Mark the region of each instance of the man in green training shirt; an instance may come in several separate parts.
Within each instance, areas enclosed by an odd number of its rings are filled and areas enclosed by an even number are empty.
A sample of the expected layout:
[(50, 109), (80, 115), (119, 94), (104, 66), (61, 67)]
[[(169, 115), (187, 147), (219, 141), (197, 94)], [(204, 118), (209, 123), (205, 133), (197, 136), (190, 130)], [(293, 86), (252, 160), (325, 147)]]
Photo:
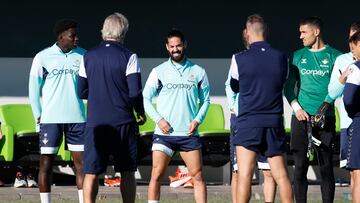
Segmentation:
[(307, 173), (309, 165), (309, 159), (312, 155), (312, 149), (316, 150), (319, 162), (321, 178), (321, 189), (323, 202), (333, 202), (334, 198), (335, 185), (332, 161), (332, 155), (333, 151), (332, 146), (333, 137), (335, 134), (335, 114), (334, 110), (333, 99), (329, 97), (327, 89), (335, 60), (341, 53), (337, 50), (325, 44), (322, 38), (322, 22), (320, 18), (315, 16), (306, 18), (300, 22), (299, 30), (300, 32), (300, 38), (303, 42), (304, 48), (296, 51), (293, 56), (291, 63), (288, 80), (285, 85), (285, 95), (287, 99), (294, 111), (291, 122), (291, 149), (293, 153), (295, 162), (294, 181), (294, 186), (295, 201), (301, 203), (307, 201), (307, 190), (308, 186), (307, 177)]

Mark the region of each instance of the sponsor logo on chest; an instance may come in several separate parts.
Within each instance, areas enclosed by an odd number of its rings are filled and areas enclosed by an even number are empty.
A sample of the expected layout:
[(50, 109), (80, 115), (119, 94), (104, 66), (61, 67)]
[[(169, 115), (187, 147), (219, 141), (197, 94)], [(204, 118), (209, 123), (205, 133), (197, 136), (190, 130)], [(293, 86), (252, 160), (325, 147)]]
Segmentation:
[[(305, 75), (321, 76), (322, 77), (326, 74), (330, 74), (330, 71), (328, 70), (319, 70), (311, 68), (309, 68), (305, 66), (306, 67), (299, 67), (300, 71), (300, 74)], [(330, 63), (329, 59), (326, 58), (320, 61), (319, 62), (319, 66), (323, 68), (328, 68), (330, 67)], [(301, 58), (300, 60), (300, 64), (308, 64), (308, 62), (307, 58)]]
[(184, 89), (190, 91), (191, 89), (196, 87), (195, 84), (178, 83), (177, 83), (168, 83), (164, 85), (165, 88), (170, 89)]
[(329, 70), (315, 70), (305, 69), (301, 69), (300, 73), (303, 75), (308, 75), (319, 76), (323, 77), (325, 74), (329, 74)]

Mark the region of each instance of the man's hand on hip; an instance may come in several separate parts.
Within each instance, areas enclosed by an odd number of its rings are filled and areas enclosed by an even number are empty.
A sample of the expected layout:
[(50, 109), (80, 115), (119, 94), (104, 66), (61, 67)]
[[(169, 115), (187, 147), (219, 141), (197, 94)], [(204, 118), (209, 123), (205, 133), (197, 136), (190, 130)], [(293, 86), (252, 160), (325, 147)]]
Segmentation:
[(191, 122), (188, 130), (188, 135), (190, 136), (194, 135), (194, 134), (197, 129), (199, 125), (199, 123), (195, 120)]
[(158, 124), (157, 124), (161, 131), (165, 134), (170, 134), (173, 130), (171, 126), (165, 119), (162, 119), (158, 121)]

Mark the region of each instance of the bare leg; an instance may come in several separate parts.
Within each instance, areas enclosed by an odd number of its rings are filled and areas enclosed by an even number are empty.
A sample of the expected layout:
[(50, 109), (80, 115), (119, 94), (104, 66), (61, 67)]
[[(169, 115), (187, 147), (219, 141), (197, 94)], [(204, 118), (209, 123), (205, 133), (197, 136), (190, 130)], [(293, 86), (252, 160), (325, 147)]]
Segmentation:
[(231, 189), (232, 203), (236, 203), (236, 199), (237, 187), (237, 172), (232, 172), (231, 185)]
[(160, 186), (162, 178), (171, 159), (172, 158), (168, 156), (164, 153), (160, 151), (153, 151), (152, 154), (153, 161), (152, 165), (152, 169), (151, 178), (148, 189), (148, 200), (159, 200), (160, 198)]
[(354, 172), (350, 171), (350, 190), (353, 191), (353, 186), (354, 182), (353, 173)]
[(194, 194), (195, 202), (198, 203), (203, 203), (207, 202), (207, 194), (205, 182), (203, 178), (202, 171), (202, 158), (201, 151), (199, 150), (192, 150), (194, 151), (184, 152), (180, 152), (180, 154), (184, 161), (188, 169), (194, 183)]
[(265, 202), (274, 202), (275, 200), (276, 190), (276, 186), (277, 186), (275, 181), (273, 178), (270, 170), (262, 170), (263, 176), (264, 176), (264, 180), (263, 189)]
[(237, 178), (238, 179), (237, 184), (237, 203), (247, 203), (250, 201), (251, 193), (251, 182), (256, 162), (257, 153), (253, 151), (247, 149), (241, 146), (236, 146), (236, 151), (238, 167)]
[(288, 175), (285, 163), (284, 156), (282, 155), (277, 155), (275, 156), (267, 158), (270, 165), (271, 171), (272, 176), (279, 187), (281, 202), (286, 203), (291, 203), (294, 201), (293, 198), (293, 193), (291, 184)]
[(352, 191), (352, 202), (355, 203), (360, 203), (360, 171), (358, 168), (357, 170), (353, 170), (352, 173), (353, 178)]
[(49, 193), (51, 192), (52, 174), (52, 168), (55, 155), (51, 154), (41, 154), (40, 157), (40, 167), (39, 171), (38, 180), (39, 189), (40, 193)]
[(84, 203), (95, 203), (97, 194), (98, 192), (98, 179), (97, 175), (93, 174), (85, 174), (83, 185), (84, 197)]
[(80, 190), (84, 187), (83, 186), (84, 175), (82, 171), (83, 171), (83, 152), (73, 151), (71, 151), (72, 156), (73, 158), (73, 162), (75, 167), (76, 177), (76, 183), (78, 190)]

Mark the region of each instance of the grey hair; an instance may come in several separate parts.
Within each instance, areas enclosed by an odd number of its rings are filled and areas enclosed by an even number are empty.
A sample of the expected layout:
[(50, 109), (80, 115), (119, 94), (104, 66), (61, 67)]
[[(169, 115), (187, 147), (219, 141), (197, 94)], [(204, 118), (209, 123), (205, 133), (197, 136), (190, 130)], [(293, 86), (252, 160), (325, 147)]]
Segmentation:
[(102, 30), (101, 31), (103, 40), (114, 40), (122, 43), (124, 39), (129, 27), (129, 23), (127, 18), (122, 14), (115, 12), (115, 13), (110, 15), (105, 19)]

